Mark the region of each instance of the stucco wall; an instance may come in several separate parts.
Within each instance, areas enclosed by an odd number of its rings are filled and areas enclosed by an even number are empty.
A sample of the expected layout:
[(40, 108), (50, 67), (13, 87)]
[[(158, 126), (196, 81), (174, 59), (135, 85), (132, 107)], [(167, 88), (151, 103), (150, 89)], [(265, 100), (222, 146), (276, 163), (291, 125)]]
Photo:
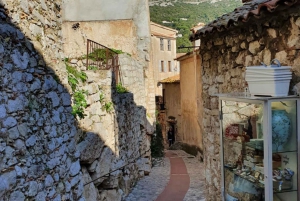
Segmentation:
[[(169, 28), (165, 27), (155, 24), (152, 23), (151, 26), (151, 46), (152, 50), (151, 61), (151, 68), (153, 69), (155, 86), (155, 94), (158, 95), (162, 95), (162, 85), (157, 85), (157, 81), (158, 82), (166, 78), (174, 75), (179, 74), (179, 68), (174, 60), (176, 57), (176, 34), (175, 30), (170, 30)], [(160, 48), (160, 39), (164, 39), (164, 48), (162, 51)], [(168, 47), (168, 40), (172, 41), (171, 42), (171, 49), (169, 52)], [(161, 70), (161, 61), (164, 61), (164, 71)], [(170, 72), (169, 69), (168, 64), (169, 60), (171, 62), (171, 66), (172, 70)]]
[(132, 20), (119, 20), (117, 21), (101, 21), (83, 22), (79, 22), (79, 28), (75, 30), (71, 27), (77, 23), (71, 22), (64, 22), (62, 29), (64, 44), (64, 49), (66, 57), (70, 57), (72, 58), (81, 56), (86, 55), (87, 51), (87, 38), (107, 47), (117, 49), (130, 54), (137, 58), (137, 37), (136, 28)]
[(202, 63), (203, 71), (202, 79), (203, 83), (203, 95), (202, 93), (204, 111), (203, 122), (204, 130), (203, 137), (207, 200), (215, 201), (221, 200), (220, 185), (220, 176), (221, 172), (220, 167), (219, 115), (218, 104), (218, 98), (212, 95), (219, 93), (227, 93), (237, 91), (244, 91), (245, 87), (245, 66), (258, 65), (263, 62), (269, 65), (271, 60), (276, 58), (284, 65), (292, 66), (293, 77), (290, 88), (299, 82), (300, 70), (300, 56), (299, 52), (300, 32), (300, 22), (299, 11), (296, 11), (294, 17), (289, 17), (289, 15), (272, 14), (272, 17), (266, 16), (265, 21), (258, 22), (254, 25), (249, 22), (243, 27), (220, 33), (209, 34), (209, 37), (202, 37), (201, 40), (200, 54)]
[(63, 16), (64, 20), (69, 21), (87, 21), (110, 20), (117, 20), (132, 19), (134, 14), (136, 11), (136, 6), (140, 0), (81, 0), (75, 1), (69, 0), (65, 0), (64, 5), (64, 9)]
[[(171, 116), (175, 117), (177, 122), (175, 126), (175, 141), (181, 141), (181, 111), (180, 106), (181, 108), (180, 89), (180, 83), (167, 83), (163, 84), (163, 89), (165, 89), (165, 99), (166, 105), (165, 103), (166, 111), (166, 120), (167, 120), (169, 116)], [(163, 131), (164, 137), (166, 140), (167, 142), (167, 131), (169, 127), (168, 123), (166, 122), (166, 126), (167, 126), (166, 130)]]
[(200, 85), (201, 83), (200, 75), (201, 73), (200, 69), (199, 56), (194, 52), (189, 55), (183, 57), (183, 58), (179, 59), (181, 67), (180, 71), (180, 75), (181, 101), (182, 127), (182, 132), (181, 134), (182, 142), (198, 147), (202, 152), (202, 133), (201, 126), (202, 122), (198, 120), (200, 120), (202, 116), (201, 96), (199, 92), (201, 87)]

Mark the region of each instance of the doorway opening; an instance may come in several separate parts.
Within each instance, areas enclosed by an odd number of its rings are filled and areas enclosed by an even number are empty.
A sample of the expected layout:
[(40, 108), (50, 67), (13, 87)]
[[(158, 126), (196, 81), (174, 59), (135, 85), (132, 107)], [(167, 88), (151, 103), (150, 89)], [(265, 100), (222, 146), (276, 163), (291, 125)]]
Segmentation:
[(168, 128), (166, 129), (172, 128), (173, 134), (173, 143), (175, 143), (177, 138), (176, 135), (177, 137), (177, 121), (175, 117), (173, 116), (168, 116), (167, 122), (168, 124)]

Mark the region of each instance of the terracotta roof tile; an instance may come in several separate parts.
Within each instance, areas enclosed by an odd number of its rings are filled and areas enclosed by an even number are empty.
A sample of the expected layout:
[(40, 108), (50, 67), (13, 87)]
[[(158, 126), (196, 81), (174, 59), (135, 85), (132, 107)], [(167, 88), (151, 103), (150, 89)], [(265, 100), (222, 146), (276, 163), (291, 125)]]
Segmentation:
[(166, 78), (160, 81), (159, 83), (176, 83), (180, 82), (180, 76), (178, 73), (177, 75)]
[(176, 33), (168, 34), (163, 33), (159, 32), (151, 31), (151, 34), (156, 35), (163, 35), (171, 37), (176, 37)]
[(174, 58), (175, 60), (180, 57), (184, 55), (186, 55), (186, 53), (176, 53), (176, 58)]
[(300, 6), (300, 0), (252, 0), (252, 1), (244, 3), (243, 6), (237, 8), (232, 12), (224, 15), (209, 23), (202, 28), (198, 30), (188, 38), (192, 41), (199, 39), (201, 37), (216, 31), (224, 31), (230, 27), (239, 25), (241, 23), (247, 22), (252, 16), (256, 18), (261, 18), (264, 11), (271, 13), (277, 10), (285, 10), (296, 4)]

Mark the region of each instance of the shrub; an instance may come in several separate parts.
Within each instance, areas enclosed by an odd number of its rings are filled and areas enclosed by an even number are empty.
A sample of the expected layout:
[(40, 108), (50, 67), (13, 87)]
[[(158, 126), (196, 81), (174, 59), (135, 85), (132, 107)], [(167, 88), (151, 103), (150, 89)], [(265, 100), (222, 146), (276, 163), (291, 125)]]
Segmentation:
[(154, 158), (163, 157), (164, 155), (164, 147), (163, 142), (162, 129), (160, 124), (158, 122), (156, 125), (156, 133), (152, 136), (151, 141), (151, 146), (150, 144), (151, 152), (151, 156)]
[(127, 88), (122, 85), (122, 83), (118, 83), (116, 86), (116, 89), (117, 93), (128, 93), (129, 91)]

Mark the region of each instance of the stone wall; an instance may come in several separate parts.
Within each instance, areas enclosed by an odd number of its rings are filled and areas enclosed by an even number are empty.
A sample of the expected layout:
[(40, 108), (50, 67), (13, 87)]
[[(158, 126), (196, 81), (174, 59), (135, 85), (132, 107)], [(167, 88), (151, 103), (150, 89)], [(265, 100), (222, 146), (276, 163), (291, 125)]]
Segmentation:
[[(103, 200), (109, 198), (113, 200), (120, 200), (129, 190), (139, 178), (150, 171), (150, 154), (146, 128), (152, 129), (152, 124), (147, 121), (145, 106), (136, 103), (133, 95), (142, 93), (136, 87), (140, 82), (144, 85), (143, 76), (144, 63), (137, 61), (129, 61), (130, 65), (136, 62), (139, 64), (129, 68), (139, 68), (135, 72), (140, 73), (133, 87), (130, 82), (128, 86), (135, 93), (121, 94), (117, 94), (112, 81), (113, 77), (112, 71), (86, 71), (87, 81), (78, 85), (78, 89), (86, 90), (87, 107), (84, 112), (87, 116), (78, 122), (73, 116), (71, 106), (74, 102), (73, 92), (68, 82), (68, 73), (66, 67), (63, 45), (61, 12), (62, 6), (62, 1), (14, 1), (4, 0), (0, 10), (0, 56), (1, 60), (0, 67), (0, 123), (0, 200)], [(77, 59), (69, 58), (68, 65), (79, 71), (83, 70), (83, 62)], [(107, 176), (110, 171), (114, 172)]]
[[(117, 94), (114, 77), (114, 72), (111, 70), (84, 70), (88, 78), (86, 82), (79, 84), (78, 89), (87, 91), (87, 106), (84, 112), (86, 116), (82, 119), (78, 120), (82, 132), (76, 136), (77, 148), (80, 154), (80, 161), (82, 165), (84, 184), (85, 199), (88, 200), (119, 200), (127, 194), (139, 178), (149, 173), (151, 168), (150, 155), (150, 145), (149, 140), (146, 134), (146, 129), (149, 124), (146, 117), (146, 109), (142, 106), (138, 106), (133, 96), (138, 92), (140, 86), (136, 85), (142, 81), (136, 79), (140, 76), (136, 76), (144, 70), (137, 65), (134, 65), (136, 61), (126, 54), (119, 55), (121, 79), (129, 91), (128, 93)], [(75, 59), (70, 59), (70, 65), (77, 70), (84, 69), (83, 61)], [(129, 72), (128, 68), (132, 69)]]
[(299, 12), (295, 11), (294, 15), (285, 14), (285, 15), (276, 14), (271, 17), (265, 17), (266, 21), (256, 21), (253, 25), (250, 21), (243, 26), (232, 29), (225, 32), (210, 34), (209, 37), (202, 37), (201, 40), (200, 54), (202, 62), (203, 73), (202, 77), (203, 87), (203, 95), (202, 93), (204, 112), (203, 117), (203, 122), (204, 132), (203, 136), (204, 154), (206, 181), (206, 189), (207, 199), (212, 201), (221, 200), (221, 189), (220, 176), (221, 172), (220, 165), (219, 117), (218, 98), (212, 95), (219, 93), (226, 93), (240, 91), (244, 91), (246, 86), (245, 79), (245, 66), (258, 65), (262, 62), (269, 65), (272, 59), (276, 58), (284, 65), (292, 66), (293, 74), (293, 78), (291, 84), (291, 90), (295, 83), (299, 83), (300, 69), (299, 39), (300, 27), (300, 21)]
[(7, 9), (0, 7), (0, 31), (1, 35), (0, 50), (0, 73), (1, 77), (0, 82), (0, 156), (0, 200), (83, 200), (83, 182), (79, 159), (80, 155), (76, 148), (75, 137), (77, 133), (76, 121), (71, 113), (71, 98), (69, 93), (59, 81), (58, 77), (63, 74), (63, 69), (59, 72), (55, 70), (61, 68), (61, 50), (59, 9), (60, 0), (53, 3), (42, 1), (2, 1)]

